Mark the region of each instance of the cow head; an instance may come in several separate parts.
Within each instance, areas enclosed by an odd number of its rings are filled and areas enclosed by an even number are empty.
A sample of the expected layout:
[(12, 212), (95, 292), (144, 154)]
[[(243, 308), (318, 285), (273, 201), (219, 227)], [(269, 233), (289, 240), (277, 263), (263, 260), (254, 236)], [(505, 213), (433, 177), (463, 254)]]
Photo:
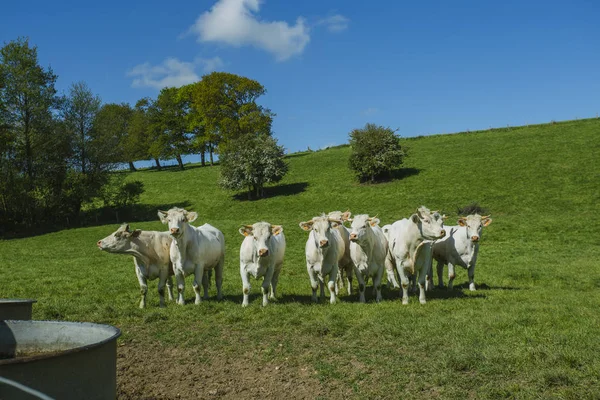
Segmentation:
[(411, 216), (411, 221), (416, 224), (421, 234), (421, 236), (427, 240), (435, 240), (444, 237), (446, 233), (443, 227), (444, 220), (446, 219), (446, 215), (441, 215), (436, 211), (431, 211), (425, 207), (422, 206), (418, 208), (416, 213)]
[(473, 214), (466, 217), (459, 217), (458, 222), (459, 225), (466, 228), (467, 233), (467, 237), (471, 239), (473, 242), (477, 242), (481, 239), (482, 228), (491, 224), (492, 220), (489, 215), (487, 216), (481, 216), (477, 214)]
[(114, 232), (110, 235), (98, 241), (97, 245), (99, 249), (112, 253), (120, 253), (124, 252), (130, 248), (130, 243), (133, 238), (136, 238), (143, 232), (139, 229), (137, 229), (132, 232), (130, 229), (129, 224), (124, 223)]
[(337, 211), (333, 211), (328, 214), (328, 216), (330, 219), (343, 222), (349, 220), (351, 216), (351, 213), (348, 209), (346, 212)]
[(254, 242), (254, 246), (257, 256), (262, 257), (269, 256), (270, 251), (269, 246), (272, 236), (278, 236), (283, 230), (281, 225), (272, 225), (266, 222), (259, 222), (252, 225), (243, 225), (239, 230), (240, 234), (247, 237), (249, 236), (253, 237)]
[(188, 224), (196, 220), (199, 215), (195, 212), (189, 212), (182, 208), (174, 207), (167, 211), (163, 211), (159, 210), (158, 214), (160, 221), (164, 224), (168, 224), (170, 234), (174, 237), (178, 238), (182, 236)]
[(366, 240), (368, 233), (371, 229), (373, 227), (379, 224), (380, 220), (376, 217), (370, 217), (366, 214), (356, 215), (353, 219), (347, 219), (351, 222), (351, 226), (350, 241), (358, 243), (362, 243)]
[(298, 225), (305, 231), (313, 231), (317, 246), (320, 248), (327, 248), (332, 240), (332, 234), (331, 229), (334, 229), (343, 224), (341, 220), (332, 218), (323, 214), (321, 216), (312, 218), (310, 221), (302, 222)]

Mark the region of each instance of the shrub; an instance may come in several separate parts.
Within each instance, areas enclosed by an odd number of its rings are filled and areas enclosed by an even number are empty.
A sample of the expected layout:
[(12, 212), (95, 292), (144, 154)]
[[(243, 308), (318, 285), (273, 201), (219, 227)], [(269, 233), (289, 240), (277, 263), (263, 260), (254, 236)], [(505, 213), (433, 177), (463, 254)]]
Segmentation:
[(283, 159), (284, 153), (283, 147), (278, 145), (276, 139), (269, 135), (264, 135), (242, 137), (232, 142), (220, 156), (221, 169), (220, 174), (220, 185), (226, 189), (238, 190), (247, 189), (249, 198), (256, 197), (264, 197), (264, 184), (279, 182), (288, 171), (288, 166)]
[(105, 206), (120, 208), (132, 205), (138, 202), (141, 195), (144, 191), (144, 184), (140, 181), (136, 181), (122, 182), (122, 180), (115, 178), (108, 184), (103, 187), (101, 197)]
[(402, 163), (404, 155), (399, 142), (399, 138), (392, 129), (368, 123), (361, 129), (355, 129), (350, 132), (350, 144), (352, 148), (352, 152), (349, 159), (349, 168), (354, 171), (358, 179), (362, 182), (369, 181), (374, 182), (383, 178), (390, 178), (393, 170), (399, 168)]

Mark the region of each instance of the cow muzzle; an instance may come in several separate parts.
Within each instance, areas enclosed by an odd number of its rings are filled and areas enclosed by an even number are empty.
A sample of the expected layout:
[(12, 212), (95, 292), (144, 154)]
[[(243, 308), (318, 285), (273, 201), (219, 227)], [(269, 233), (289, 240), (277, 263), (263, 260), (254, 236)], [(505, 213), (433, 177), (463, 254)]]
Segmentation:
[(325, 248), (329, 246), (329, 244), (328, 240), (321, 240), (319, 243), (319, 244), (321, 248)]
[(440, 232), (440, 236), (441, 238), (445, 237), (446, 233), (446, 232), (443, 228)]
[(179, 228), (170, 228), (170, 234), (174, 236), (178, 235), (179, 233)]
[(479, 240), (479, 236), (472, 236), (471, 239), (473, 242), (478, 242)]
[(353, 233), (351, 234), (350, 235), (349, 239), (354, 242), (357, 241), (358, 237), (357, 234)]
[(103, 250), (102, 245), (102, 240), (99, 240), (97, 243), (98, 248), (101, 250)]
[(258, 253), (259, 257), (265, 257), (269, 255), (269, 250), (267, 249), (262, 249), (258, 250)]

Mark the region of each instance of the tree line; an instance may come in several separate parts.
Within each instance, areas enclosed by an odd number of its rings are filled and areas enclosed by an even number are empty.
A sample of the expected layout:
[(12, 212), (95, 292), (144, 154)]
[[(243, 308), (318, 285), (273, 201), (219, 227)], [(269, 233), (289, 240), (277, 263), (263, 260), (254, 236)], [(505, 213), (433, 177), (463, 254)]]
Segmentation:
[(78, 219), (83, 207), (101, 202), (105, 205), (126, 203), (141, 194), (142, 184), (118, 182), (110, 172), (119, 163), (126, 163), (132, 171), (136, 170), (134, 161), (152, 159), (161, 170), (160, 160), (176, 158), (180, 169), (184, 168), (182, 155), (200, 153), (202, 166), (214, 163), (214, 154), (219, 153), (221, 166), (220, 183), (222, 187), (236, 190), (247, 189), (250, 197), (262, 197), (264, 184), (280, 180), (287, 171), (287, 165), (283, 160), (283, 148), (277, 144), (271, 130), (274, 114), (271, 110), (258, 104), (257, 99), (267, 92), (258, 81), (230, 73), (216, 72), (203, 76), (200, 81), (177, 88), (163, 88), (156, 98), (142, 98), (133, 106), (126, 103), (103, 103), (84, 82), (73, 83), (66, 94), (58, 94), (55, 85), (58, 77), (51, 68), (44, 68), (39, 63), (36, 45), (32, 46), (25, 37), (4, 44), (0, 51), (0, 229), (15, 229), (41, 224), (61, 224)]

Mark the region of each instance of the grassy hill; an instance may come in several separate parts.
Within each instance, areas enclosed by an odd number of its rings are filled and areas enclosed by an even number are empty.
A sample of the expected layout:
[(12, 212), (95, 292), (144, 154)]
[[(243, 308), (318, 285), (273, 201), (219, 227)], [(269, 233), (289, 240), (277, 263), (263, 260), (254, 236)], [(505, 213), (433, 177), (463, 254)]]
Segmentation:
[[(403, 139), (408, 155), (400, 179), (375, 185), (358, 185), (347, 167), (349, 146), (289, 156), (290, 171), (278, 187), (270, 188), (271, 198), (249, 202), (217, 188), (218, 167), (130, 173), (129, 178), (143, 181), (146, 189), (134, 228), (164, 230), (154, 210), (179, 204), (200, 214), (196, 225), (209, 222), (223, 231), (227, 243), (224, 285), (225, 301), (216, 302), (213, 282), (210, 300), (194, 307), (191, 278), (187, 278), (186, 297), (190, 304), (159, 309), (155, 280), (149, 284), (148, 309), (138, 310), (139, 290), (130, 257), (100, 253), (94, 243), (114, 231), (118, 224), (67, 230), (30, 238), (0, 241), (0, 297), (37, 298), (33, 318), (95, 321), (117, 325), (123, 330), (119, 351), (119, 389), (121, 398), (208, 398), (212, 396), (338, 398), (500, 398), (595, 398), (600, 392), (600, 249), (595, 218), (600, 212), (600, 120), (593, 119), (542, 125)], [(310, 289), (304, 258), (306, 235), (297, 224), (323, 212), (338, 210), (378, 215), (383, 225), (408, 216), (420, 205), (443, 210), (455, 224), (457, 208), (475, 201), (492, 212), (493, 223), (484, 230), (476, 272), (477, 293), (466, 290), (467, 272), (459, 268), (454, 292), (439, 289), (428, 295), (428, 303), (422, 306), (412, 294), (410, 306), (401, 306), (398, 290), (384, 290), (384, 302), (376, 304), (367, 288), (367, 304), (357, 304), (357, 296), (342, 294), (339, 305), (310, 304)], [(243, 237), (236, 231), (240, 226), (261, 220), (283, 225), (288, 244), (280, 284), (279, 300), (262, 309), (259, 282), (253, 284), (250, 308), (242, 309), (238, 255)], [(152, 372), (138, 362), (140, 358), (159, 367)]]

